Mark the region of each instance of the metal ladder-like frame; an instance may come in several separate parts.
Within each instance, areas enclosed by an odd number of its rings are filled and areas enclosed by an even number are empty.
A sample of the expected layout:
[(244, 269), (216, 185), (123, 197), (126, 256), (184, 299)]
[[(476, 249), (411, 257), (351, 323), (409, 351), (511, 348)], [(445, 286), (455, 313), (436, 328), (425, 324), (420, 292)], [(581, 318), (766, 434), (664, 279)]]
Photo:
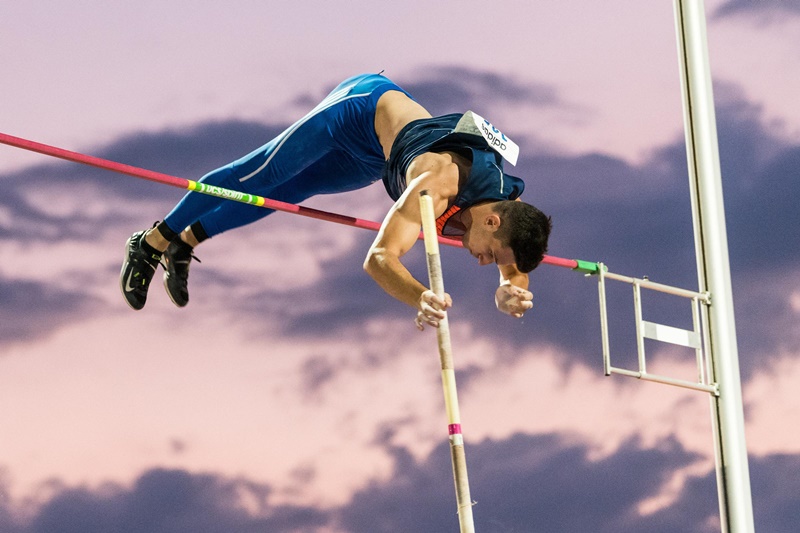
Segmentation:
[[(636, 378), (710, 393), (719, 397), (719, 384), (710, 381), (709, 340), (708, 309), (710, 302), (710, 293), (702, 293), (678, 288), (652, 282), (648, 280), (629, 277), (608, 272), (602, 263), (598, 263), (597, 271), (604, 371), (605, 375), (619, 374)], [(611, 362), (605, 280), (609, 279), (631, 284), (633, 288), (635, 323), (639, 367), (637, 371), (629, 370), (612, 366)], [(692, 381), (647, 373), (644, 339), (650, 339), (695, 349), (697, 368), (697, 381)], [(691, 303), (693, 330), (688, 330), (664, 325), (644, 320), (642, 316), (641, 289), (648, 289), (689, 299)]]

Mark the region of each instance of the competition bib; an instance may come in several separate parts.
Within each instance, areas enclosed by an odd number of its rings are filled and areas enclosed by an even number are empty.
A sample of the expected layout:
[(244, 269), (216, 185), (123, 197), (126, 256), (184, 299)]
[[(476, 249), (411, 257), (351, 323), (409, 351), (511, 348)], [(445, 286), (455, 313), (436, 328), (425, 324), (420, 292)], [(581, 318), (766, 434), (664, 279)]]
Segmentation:
[(465, 133), (482, 136), (486, 141), (490, 147), (500, 154), (503, 158), (511, 164), (516, 165), (519, 154), (519, 147), (488, 121), (482, 117), (471, 111), (467, 111), (459, 121), (454, 131), (460, 133)]

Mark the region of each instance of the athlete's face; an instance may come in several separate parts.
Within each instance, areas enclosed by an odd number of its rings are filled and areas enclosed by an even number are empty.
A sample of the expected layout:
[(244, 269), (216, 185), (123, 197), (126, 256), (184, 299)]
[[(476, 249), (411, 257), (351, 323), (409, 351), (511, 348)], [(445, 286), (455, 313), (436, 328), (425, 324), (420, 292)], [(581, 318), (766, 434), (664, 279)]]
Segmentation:
[(496, 236), (496, 231), (499, 226), (498, 219), (489, 218), (478, 224), (473, 224), (465, 233), (462, 240), (464, 246), (474, 257), (478, 259), (479, 265), (486, 265), (494, 263), (498, 265), (509, 265), (515, 263), (513, 251), (510, 247), (504, 246), (500, 240)]

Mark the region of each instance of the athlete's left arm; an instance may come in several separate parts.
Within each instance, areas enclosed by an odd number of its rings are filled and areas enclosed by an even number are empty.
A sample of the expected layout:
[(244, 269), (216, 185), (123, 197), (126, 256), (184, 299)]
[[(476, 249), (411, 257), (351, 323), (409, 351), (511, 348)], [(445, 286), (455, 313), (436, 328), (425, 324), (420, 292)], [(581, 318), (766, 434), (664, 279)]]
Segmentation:
[(533, 307), (533, 294), (528, 290), (529, 280), (528, 274), (521, 272), (513, 265), (498, 265), (500, 276), (500, 284), (495, 293), (495, 302), (498, 309), (502, 312), (516, 318), (521, 318), (525, 312)]

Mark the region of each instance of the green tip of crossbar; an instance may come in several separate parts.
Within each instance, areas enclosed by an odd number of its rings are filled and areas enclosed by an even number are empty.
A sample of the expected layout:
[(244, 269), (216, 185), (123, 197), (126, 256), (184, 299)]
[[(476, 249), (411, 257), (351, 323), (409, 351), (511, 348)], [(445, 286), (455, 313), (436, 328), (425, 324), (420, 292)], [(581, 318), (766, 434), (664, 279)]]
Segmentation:
[[(576, 260), (577, 266), (573, 268), (573, 270), (587, 274), (597, 274), (600, 267), (600, 263), (581, 260)], [(603, 266), (604, 270), (607, 271), (607, 267)]]

